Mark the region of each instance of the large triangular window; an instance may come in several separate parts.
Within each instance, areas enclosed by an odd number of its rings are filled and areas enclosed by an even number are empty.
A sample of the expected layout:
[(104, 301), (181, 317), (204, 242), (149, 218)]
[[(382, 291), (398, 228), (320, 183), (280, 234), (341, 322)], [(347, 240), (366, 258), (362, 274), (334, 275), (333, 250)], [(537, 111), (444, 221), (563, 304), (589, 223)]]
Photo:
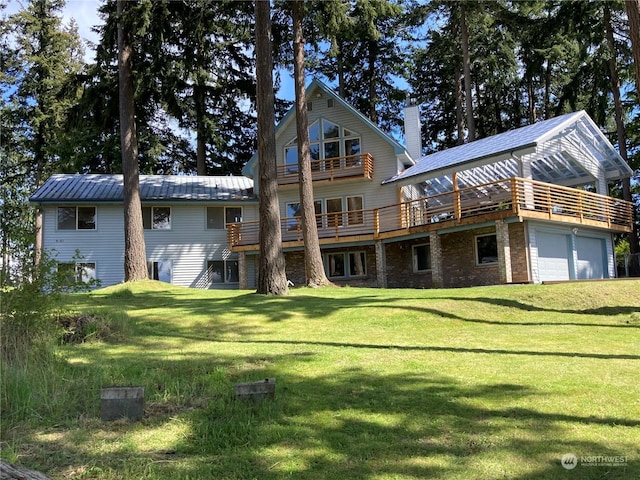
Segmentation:
[[(309, 127), (310, 155), (312, 164), (312, 169), (320, 169), (320, 164), (313, 163), (318, 161), (346, 157), (359, 156), (361, 152), (361, 144), (360, 135), (352, 130), (342, 127), (335, 123), (325, 119), (319, 119), (312, 123)], [(298, 172), (298, 151), (297, 138), (294, 138), (285, 145), (285, 174), (293, 174)]]

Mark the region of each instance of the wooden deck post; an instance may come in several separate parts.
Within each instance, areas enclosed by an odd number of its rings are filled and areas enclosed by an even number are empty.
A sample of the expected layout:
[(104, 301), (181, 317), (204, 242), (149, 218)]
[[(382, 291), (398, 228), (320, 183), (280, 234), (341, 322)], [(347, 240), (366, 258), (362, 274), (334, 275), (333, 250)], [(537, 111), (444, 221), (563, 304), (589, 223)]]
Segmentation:
[(453, 188), (453, 193), (454, 213), (454, 217), (458, 222), (461, 218), (461, 208), (460, 195), (457, 176), (457, 172), (453, 172), (452, 178)]

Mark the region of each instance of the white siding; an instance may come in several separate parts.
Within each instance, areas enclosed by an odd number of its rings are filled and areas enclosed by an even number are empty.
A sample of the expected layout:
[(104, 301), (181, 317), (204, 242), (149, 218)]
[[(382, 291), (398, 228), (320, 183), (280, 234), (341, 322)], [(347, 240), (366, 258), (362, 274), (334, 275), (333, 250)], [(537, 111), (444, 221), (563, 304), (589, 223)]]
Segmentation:
[[(177, 285), (201, 288), (238, 288), (238, 283), (209, 285), (206, 280), (206, 268), (207, 260), (224, 260), (237, 258), (237, 254), (233, 254), (228, 250), (226, 229), (210, 230), (206, 228), (206, 205), (201, 203), (193, 204), (154, 204), (154, 206), (171, 206), (171, 230), (145, 230), (145, 238), (147, 261), (170, 261), (172, 266), (172, 283)], [(44, 250), (51, 250), (57, 262), (67, 262), (73, 259), (76, 249), (86, 262), (96, 262), (96, 276), (104, 287), (124, 281), (124, 226), (122, 205), (98, 204), (97, 209), (97, 227), (95, 231), (69, 231), (57, 230), (57, 208), (52, 206), (45, 207), (43, 238)], [(223, 204), (219, 203), (210, 206), (242, 206), (244, 220), (257, 220), (257, 204), (235, 204), (230, 201)]]
[[(373, 154), (374, 160), (374, 173), (373, 180), (363, 179), (338, 180), (333, 182), (314, 182), (313, 186), (315, 199), (331, 198), (355, 195), (363, 195), (364, 209), (371, 209), (397, 203), (398, 199), (398, 192), (395, 185), (381, 185), (382, 181), (398, 173), (398, 162), (392, 146), (366, 124), (360, 120), (349, 111), (334, 101), (334, 107), (327, 107), (327, 95), (323, 94), (322, 98), (312, 97), (313, 108), (309, 113), (309, 125), (321, 118), (326, 119), (359, 134), (361, 139), (361, 152)], [(277, 164), (284, 164), (284, 155), (285, 145), (291, 141), (297, 135), (294, 117), (278, 133), (276, 145)], [(281, 207), (281, 213), (284, 217), (286, 209), (286, 203), (298, 202), (299, 197), (298, 184), (279, 187), (279, 200)]]
[(116, 284), (124, 281), (124, 229), (123, 210), (121, 205), (98, 204), (96, 214), (96, 230), (57, 230), (57, 206), (47, 206), (43, 208), (43, 247), (45, 251), (50, 253), (56, 261), (61, 263), (71, 261), (77, 253), (81, 256), (83, 262), (94, 262), (96, 266), (96, 278), (100, 280), (103, 286)]

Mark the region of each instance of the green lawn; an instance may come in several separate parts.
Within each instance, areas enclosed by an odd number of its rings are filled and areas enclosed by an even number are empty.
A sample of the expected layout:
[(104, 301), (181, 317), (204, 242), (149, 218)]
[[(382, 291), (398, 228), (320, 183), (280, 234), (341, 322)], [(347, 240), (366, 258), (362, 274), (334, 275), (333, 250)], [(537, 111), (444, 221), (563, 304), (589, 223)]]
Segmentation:
[[(50, 407), (2, 432), (2, 458), (43, 471), (55, 479), (353, 479), (640, 479), (640, 280), (432, 290), (385, 290), (352, 288), (296, 289), (284, 298), (260, 296), (250, 292), (226, 292), (183, 289), (155, 282), (118, 286), (68, 298), (71, 310), (119, 319), (130, 326), (122, 339), (61, 346), (63, 378), (47, 388), (52, 398), (72, 398), (63, 410)], [(100, 388), (112, 385), (144, 385), (146, 394), (145, 416), (140, 422), (100, 421)], [(234, 383), (276, 377), (276, 401), (249, 403), (234, 401)], [(578, 464), (572, 471), (561, 466), (561, 457), (569, 452), (577, 456)]]

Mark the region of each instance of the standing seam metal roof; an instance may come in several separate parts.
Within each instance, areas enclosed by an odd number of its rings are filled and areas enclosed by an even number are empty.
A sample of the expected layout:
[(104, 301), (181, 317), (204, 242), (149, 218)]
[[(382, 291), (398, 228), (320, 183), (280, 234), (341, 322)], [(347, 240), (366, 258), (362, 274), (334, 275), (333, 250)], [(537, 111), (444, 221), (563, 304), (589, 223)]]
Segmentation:
[[(141, 201), (220, 201), (224, 200), (247, 201), (256, 200), (253, 191), (253, 180), (249, 178), (240, 176), (192, 176), (170, 175), (141, 175), (139, 180)], [(52, 202), (123, 202), (123, 191), (124, 187), (122, 175), (93, 174), (57, 174), (52, 176), (30, 197), (30, 201), (35, 203)]]
[(597, 128), (593, 122), (584, 111), (580, 111), (564, 115), (512, 130), (424, 156), (413, 166), (382, 183), (389, 183), (409, 179), (413, 177), (435, 175), (439, 171), (456, 167), (464, 168), (466, 164), (504, 155), (514, 156), (516, 151), (536, 147), (545, 142), (551, 141), (554, 136), (573, 126), (580, 128), (598, 144), (588, 145), (592, 152), (597, 152), (600, 160), (606, 167), (616, 169), (629, 175), (631, 171), (603, 134)]

